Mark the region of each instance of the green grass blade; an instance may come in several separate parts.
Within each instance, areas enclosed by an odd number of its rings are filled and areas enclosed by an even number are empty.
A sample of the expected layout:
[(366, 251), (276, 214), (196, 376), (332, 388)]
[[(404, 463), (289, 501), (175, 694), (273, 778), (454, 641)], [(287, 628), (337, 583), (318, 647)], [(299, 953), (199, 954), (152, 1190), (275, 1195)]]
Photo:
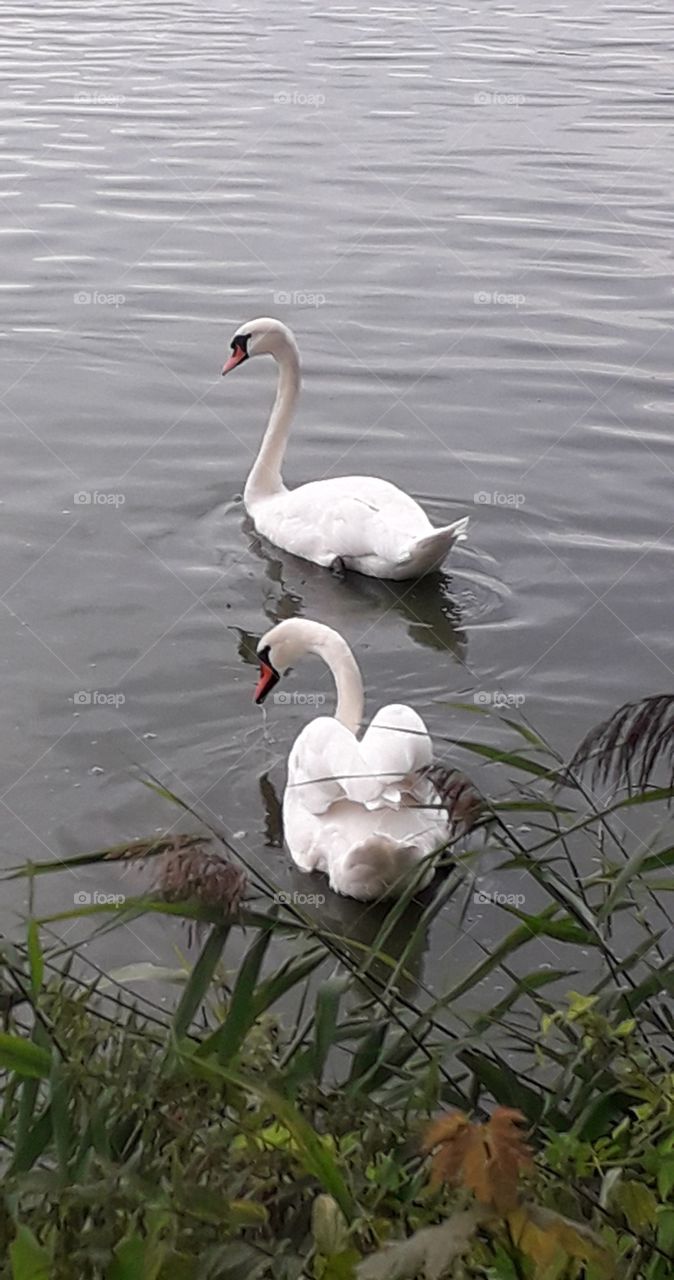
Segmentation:
[(45, 1078), (49, 1076), (51, 1068), (51, 1054), (45, 1049), (22, 1037), (0, 1031), (0, 1067), (9, 1070), (13, 1070), (21, 1077)]
[(199, 1055), (208, 1056), (215, 1053), (223, 1065), (231, 1061), (241, 1046), (247, 1033), (260, 1016), (280, 998), (302, 982), (320, 965), (325, 962), (325, 950), (321, 947), (313, 948), (310, 952), (298, 958), (292, 957), (285, 961), (278, 972), (255, 987), (255, 983), (271, 936), (271, 931), (265, 931), (259, 937), (248, 954), (240, 970), (225, 1021), (199, 1048)]
[(253, 1004), (256, 986), (262, 965), (273, 934), (273, 921), (269, 920), (259, 933), (246, 953), (240, 966), (226, 1017), (221, 1027), (200, 1046), (199, 1056), (217, 1053), (223, 1063), (227, 1061), (238, 1048), (251, 1024), (251, 1009)]
[(480, 1086), (501, 1105), (521, 1110), (532, 1124), (538, 1123), (544, 1110), (544, 1094), (524, 1084), (517, 1073), (503, 1062), (497, 1063), (494, 1059), (474, 1050), (467, 1049), (460, 1052), (458, 1057), (473, 1073)]
[(350, 979), (343, 977), (329, 979), (321, 985), (316, 998), (316, 1014), (315, 1019), (313, 1053), (314, 1074), (317, 1081), (321, 1080), (327, 1058), (335, 1040), (341, 998), (350, 985)]
[(542, 779), (553, 781), (559, 780), (559, 775), (556, 769), (544, 766), (518, 753), (510, 752), (485, 744), (460, 738), (447, 737), (441, 739), (488, 760), (506, 765), (534, 775)]
[(183, 992), (174, 1016), (173, 1025), (174, 1034), (178, 1040), (186, 1035), (197, 1011), (205, 998), (211, 983), (215, 969), (219, 961), (230, 931), (230, 925), (213, 926)]
[(27, 949), (29, 962), (32, 992), (34, 997), (38, 995), (42, 986), (44, 975), (44, 960), (41, 947), (38, 924), (32, 919), (28, 923), (27, 940)]

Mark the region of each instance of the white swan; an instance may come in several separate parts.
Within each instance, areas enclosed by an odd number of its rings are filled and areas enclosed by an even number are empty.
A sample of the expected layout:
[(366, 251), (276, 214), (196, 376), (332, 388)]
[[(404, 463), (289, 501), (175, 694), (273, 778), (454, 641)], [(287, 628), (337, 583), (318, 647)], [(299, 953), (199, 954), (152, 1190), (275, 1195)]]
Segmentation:
[(319, 565), (353, 570), (377, 578), (402, 579), (418, 577), (440, 567), (453, 544), (464, 539), (469, 518), (463, 518), (447, 526), (435, 529), (422, 509), (411, 497), (386, 480), (365, 476), (350, 476), (314, 481), (289, 491), (283, 483), (281, 471), (289, 429), (300, 386), (299, 352), (292, 331), (276, 319), (258, 318), (239, 327), (231, 341), (231, 354), (223, 368), (223, 376), (253, 355), (271, 354), (280, 366), (277, 393), (261, 447), (244, 489), (244, 502), (258, 532), (281, 548)]
[[(347, 643), (334, 629), (310, 620), (291, 618), (271, 628), (259, 642), (260, 677), (255, 690), (255, 700), (259, 705), (280, 678), (279, 672), (307, 653), (319, 655), (333, 674), (337, 693), (335, 716), (319, 715), (302, 730), (291, 748), (283, 807), (284, 835), (293, 860), (304, 871), (325, 871), (333, 891), (364, 901), (400, 893), (407, 873), (425, 856), (443, 847), (451, 831), (451, 818), (428, 771), (432, 763), (432, 746), (422, 718), (410, 707), (394, 703), (379, 710), (361, 739), (357, 737), (363, 714), (363, 687), (359, 669)], [(419, 889), (430, 881), (435, 870), (430, 866), (419, 879)]]

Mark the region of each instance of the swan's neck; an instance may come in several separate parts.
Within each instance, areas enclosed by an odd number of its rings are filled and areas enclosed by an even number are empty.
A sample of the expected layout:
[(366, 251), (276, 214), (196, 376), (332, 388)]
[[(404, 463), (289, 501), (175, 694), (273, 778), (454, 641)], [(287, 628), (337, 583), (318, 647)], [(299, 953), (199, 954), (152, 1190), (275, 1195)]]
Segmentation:
[(335, 718), (353, 733), (357, 734), (363, 718), (364, 704), (364, 694), (362, 680), (359, 668), (348, 645), (338, 633), (332, 632), (323, 637), (311, 648), (321, 656), (331, 670), (335, 683), (337, 695)]
[(254, 502), (280, 493), (284, 489), (281, 473), (289, 429), (300, 387), (300, 369), (298, 352), (294, 343), (286, 342), (275, 356), (279, 367), (279, 372), (276, 395), (267, 426), (258, 455), (248, 478), (244, 492), (244, 501), (247, 508)]

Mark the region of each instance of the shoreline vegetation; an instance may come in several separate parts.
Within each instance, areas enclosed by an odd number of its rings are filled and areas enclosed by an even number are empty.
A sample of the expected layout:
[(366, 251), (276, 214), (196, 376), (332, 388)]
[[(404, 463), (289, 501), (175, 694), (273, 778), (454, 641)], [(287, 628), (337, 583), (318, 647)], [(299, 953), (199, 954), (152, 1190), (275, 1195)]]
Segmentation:
[[(674, 698), (665, 695), (623, 708), (588, 736), (568, 765), (527, 721), (498, 718), (517, 743), (511, 751), (477, 737), (449, 740), (508, 779), (498, 800), (485, 795), (478, 827), (432, 857), (443, 874), (420, 896), (412, 877), (400, 898), (376, 907), (372, 937), (365, 944), (275, 886), (244, 854), (154, 779), (147, 782), (200, 828), (63, 860), (12, 868), (2, 878), (27, 879), (30, 911), (22, 937), (0, 942), (0, 1170), (0, 1275), (11, 1280), (437, 1280), (671, 1280), (674, 1268), (674, 1059), (671, 801), (674, 797)], [(83, 920), (94, 938), (151, 914), (186, 925), (197, 957), (170, 970), (142, 963), (104, 974), (63, 926)], [(37, 913), (41, 877), (130, 862), (150, 868), (154, 888), (125, 902), (90, 901), (58, 913)], [(498, 937), (489, 947), (472, 935), (481, 958), (464, 973), (447, 970), (431, 989), (415, 963), (425, 938), (444, 910), (456, 931), (486, 893)], [(484, 1008), (488, 983), (498, 976), (499, 1000)], [(614, 790), (599, 804), (585, 778)], [(172, 984), (173, 1004), (155, 998), (161, 984)], [(551, 949), (554, 964), (540, 965), (542, 947)]]

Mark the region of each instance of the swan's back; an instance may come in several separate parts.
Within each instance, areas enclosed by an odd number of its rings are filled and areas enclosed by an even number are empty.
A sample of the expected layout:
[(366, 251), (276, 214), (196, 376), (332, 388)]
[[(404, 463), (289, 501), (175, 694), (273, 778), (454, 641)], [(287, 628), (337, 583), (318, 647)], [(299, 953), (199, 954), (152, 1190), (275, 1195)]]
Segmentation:
[[(284, 832), (293, 860), (304, 870), (326, 872), (333, 890), (364, 901), (401, 891), (403, 881), (414, 866), (445, 843), (449, 833), (449, 817), (427, 772), (432, 757), (431, 744), (422, 719), (413, 709), (398, 703), (380, 709), (361, 742), (335, 719), (321, 716), (306, 726), (291, 749), (284, 803)], [(425, 884), (433, 873), (431, 867), (421, 878)]]

